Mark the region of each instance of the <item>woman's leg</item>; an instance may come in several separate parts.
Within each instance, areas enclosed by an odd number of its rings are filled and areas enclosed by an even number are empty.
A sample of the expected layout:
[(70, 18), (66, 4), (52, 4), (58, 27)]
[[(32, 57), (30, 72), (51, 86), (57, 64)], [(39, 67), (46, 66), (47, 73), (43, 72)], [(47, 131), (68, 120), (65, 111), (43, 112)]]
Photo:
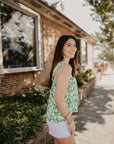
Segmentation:
[(55, 137), (54, 140), (54, 144), (59, 144), (56, 139)]
[[(76, 142), (74, 136), (75, 135), (71, 135), (71, 136), (64, 138), (54, 138), (58, 143), (57, 144), (76, 144)], [(53, 143), (55, 144), (57, 143)]]

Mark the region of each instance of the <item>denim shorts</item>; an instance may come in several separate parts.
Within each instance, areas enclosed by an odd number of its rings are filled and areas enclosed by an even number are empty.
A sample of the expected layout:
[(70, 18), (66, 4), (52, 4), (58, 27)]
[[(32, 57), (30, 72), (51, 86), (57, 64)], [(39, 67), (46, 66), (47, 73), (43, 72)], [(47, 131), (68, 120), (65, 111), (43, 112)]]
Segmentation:
[(71, 135), (69, 129), (69, 127), (67, 121), (58, 122), (54, 122), (50, 121), (47, 119), (46, 119), (49, 130), (49, 134), (53, 136), (54, 137), (59, 138), (63, 138), (67, 137)]

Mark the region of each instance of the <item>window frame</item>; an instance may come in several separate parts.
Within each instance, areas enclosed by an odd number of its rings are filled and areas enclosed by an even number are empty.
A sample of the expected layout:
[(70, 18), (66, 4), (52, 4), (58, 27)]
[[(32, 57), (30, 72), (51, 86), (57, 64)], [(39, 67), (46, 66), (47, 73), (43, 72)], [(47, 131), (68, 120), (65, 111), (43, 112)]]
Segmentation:
[(78, 64), (82, 65), (81, 64), (81, 37), (76, 36), (77, 47), (78, 51)]
[[(78, 49), (79, 55), (78, 60), (79, 58), (79, 64), (82, 66), (86, 66), (88, 63), (88, 41), (84, 38), (83, 38), (80, 36), (76, 36), (77, 41), (79, 41)], [(82, 63), (82, 41), (85, 41), (86, 43), (86, 63)]]
[[(86, 66), (88, 63), (88, 56), (87, 49), (88, 43), (86, 39), (82, 38), (79, 40), (81, 40), (80, 45), (80, 62), (81, 66)], [(83, 40), (86, 44), (86, 51), (85, 49), (86, 55), (86, 62), (84, 64), (82, 61), (82, 42)]]
[(43, 50), (42, 43), (42, 23), (40, 15), (36, 12), (20, 3), (7, 0), (8, 1), (0, 0), (0, 2), (2, 2), (7, 5), (20, 11), (35, 18), (35, 31), (36, 47), (36, 66), (31, 67), (15, 68), (3, 68), (3, 61), (2, 46), (1, 31), (1, 16), (0, 19), (0, 74), (12, 73), (23, 72), (36, 71), (40, 70), (44, 70), (44, 66), (43, 53), (42, 48)]

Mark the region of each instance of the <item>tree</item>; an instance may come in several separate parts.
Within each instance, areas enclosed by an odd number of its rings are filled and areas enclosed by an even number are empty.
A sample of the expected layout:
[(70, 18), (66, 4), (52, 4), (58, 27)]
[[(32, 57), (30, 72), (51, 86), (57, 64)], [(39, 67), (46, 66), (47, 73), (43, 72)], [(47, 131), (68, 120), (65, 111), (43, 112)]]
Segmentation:
[[(114, 8), (114, 0), (83, 0), (86, 2), (85, 5), (86, 7), (87, 5), (91, 6), (92, 13), (91, 15), (93, 19), (94, 20), (99, 22), (103, 25), (100, 28), (101, 32), (100, 33), (96, 33), (96, 36), (98, 40), (100, 45), (103, 45), (101, 46), (106, 49), (105, 50), (103, 49), (102, 55), (103, 54), (104, 56), (104, 52), (106, 52), (105, 55), (107, 58), (104, 59), (108, 60), (109, 60), (110, 55), (112, 54), (111, 62), (112, 61), (114, 65), (114, 55), (113, 57), (114, 53), (113, 54), (114, 50), (114, 32), (113, 34), (114, 28), (114, 12), (113, 14)], [(103, 59), (103, 58), (104, 57), (100, 56), (101, 59)], [(107, 51), (108, 48), (108, 53)]]

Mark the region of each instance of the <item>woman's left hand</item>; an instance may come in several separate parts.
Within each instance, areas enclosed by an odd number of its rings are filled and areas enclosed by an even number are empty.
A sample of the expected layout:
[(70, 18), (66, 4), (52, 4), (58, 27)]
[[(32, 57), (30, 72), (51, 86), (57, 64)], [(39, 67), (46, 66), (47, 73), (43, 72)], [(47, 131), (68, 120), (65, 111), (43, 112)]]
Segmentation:
[(73, 119), (72, 121), (69, 125), (69, 129), (72, 136), (73, 135), (75, 131), (75, 124)]

